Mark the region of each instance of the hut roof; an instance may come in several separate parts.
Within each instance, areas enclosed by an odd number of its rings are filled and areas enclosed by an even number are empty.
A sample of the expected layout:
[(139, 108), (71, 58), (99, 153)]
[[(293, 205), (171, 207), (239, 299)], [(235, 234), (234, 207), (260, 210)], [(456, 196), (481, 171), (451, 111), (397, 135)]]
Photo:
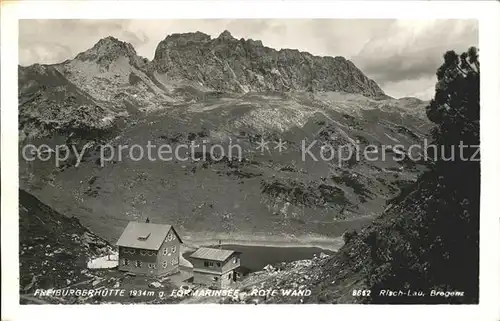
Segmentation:
[(232, 255), (239, 252), (231, 250), (228, 250), (212, 248), (203, 247), (201, 248), (200, 248), (190, 255), (190, 257), (194, 258), (211, 260), (215, 261), (219, 261), (223, 262), (224, 261)]
[(165, 224), (144, 223), (138, 222), (129, 222), (116, 244), (117, 246), (153, 250), (159, 250), (170, 230), (173, 231), (181, 243), (183, 243), (176, 231), (171, 225)]

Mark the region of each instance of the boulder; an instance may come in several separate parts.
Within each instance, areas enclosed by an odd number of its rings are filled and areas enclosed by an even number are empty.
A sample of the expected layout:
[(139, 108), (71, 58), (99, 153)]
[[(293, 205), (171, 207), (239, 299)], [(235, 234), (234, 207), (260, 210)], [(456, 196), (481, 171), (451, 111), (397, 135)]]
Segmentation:
[(329, 255), (324, 253), (325, 252), (321, 252), (319, 256), (321, 259), (331, 257)]
[(274, 272), (275, 268), (271, 265), (269, 264), (267, 265), (262, 269), (268, 272)]
[(150, 289), (151, 288), (159, 288), (163, 287), (162, 284), (156, 281), (149, 284)]

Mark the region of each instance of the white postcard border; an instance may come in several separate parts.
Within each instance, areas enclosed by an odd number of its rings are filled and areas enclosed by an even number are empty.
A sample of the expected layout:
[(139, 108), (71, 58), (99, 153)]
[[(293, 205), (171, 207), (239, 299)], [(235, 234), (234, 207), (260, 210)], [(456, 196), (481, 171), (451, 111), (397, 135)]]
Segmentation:
[[(400, 1), (354, 1), (348, 2), (304, 1), (253, 1), (23, 1), (1, 2), (1, 160), (2, 198), (1, 202), (2, 222), (2, 320), (76, 320), (126, 319), (145, 320), (149, 318), (219, 318), (228, 313), (231, 319), (307, 319), (315, 317), (344, 320), (376, 319), (393, 320), (417, 320), (428, 319), (451, 320), (499, 320), (500, 284), (500, 224), (499, 217), (500, 199), (497, 185), (500, 180), (500, 145), (497, 140), (500, 136), (500, 107), (499, 56), (500, 6), (498, 1), (469, 1), (465, 2), (445, 1)], [(479, 46), (482, 66), (481, 85), (481, 185), (480, 304), (476, 306), (418, 306), (400, 305), (396, 306), (354, 305), (277, 305), (273, 306), (197, 305), (126, 306), (118, 305), (84, 306), (19, 306), (18, 209), (18, 160), (14, 155), (18, 155), (17, 98), (18, 19), (35, 19), (93, 18), (102, 19), (128, 18), (133, 19), (226, 18), (386, 18), (411, 19), (479, 19)]]

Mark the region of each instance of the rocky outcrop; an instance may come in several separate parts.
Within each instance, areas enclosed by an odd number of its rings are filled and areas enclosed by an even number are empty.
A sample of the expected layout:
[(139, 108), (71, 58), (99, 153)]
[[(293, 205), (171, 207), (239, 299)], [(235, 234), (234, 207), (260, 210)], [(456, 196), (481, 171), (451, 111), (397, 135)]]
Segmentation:
[(314, 56), (308, 53), (289, 49), (277, 50), (263, 46), (261, 41), (235, 39), (228, 31), (224, 31), (220, 36), (214, 39), (202, 32), (169, 35), (158, 45), (151, 66), (154, 70), (173, 79), (188, 79), (217, 90), (243, 92), (255, 91), (259, 92), (272, 91), (339, 91), (362, 94), (369, 97), (385, 97), (384, 93), (374, 81), (368, 78), (350, 61), (342, 57), (324, 57)]

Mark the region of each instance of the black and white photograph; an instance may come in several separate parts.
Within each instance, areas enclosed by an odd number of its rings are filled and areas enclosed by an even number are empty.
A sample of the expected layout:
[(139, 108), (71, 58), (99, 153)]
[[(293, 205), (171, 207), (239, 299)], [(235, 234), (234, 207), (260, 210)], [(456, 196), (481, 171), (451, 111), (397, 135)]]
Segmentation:
[[(483, 147), (483, 87), (481, 69), (492, 69), (482, 58), (489, 55), (479, 42), (480, 21), (476, 18), (221, 18), (161, 19), (95, 19), (71, 18), (18, 19), (17, 78), (17, 114), (17, 127), (3, 116), (6, 109), (15, 107), (2, 104), (2, 191), (6, 177), (4, 144), (7, 138), (17, 142), (17, 168), (9, 168), (18, 198), (18, 213), (10, 213), (17, 221), (18, 305), (173, 305), (177, 304), (258, 305), (479, 305), (486, 297), (480, 294), (480, 252), (483, 242), (500, 242), (480, 238), (482, 218), (492, 221), (484, 202), (483, 152), (492, 146)], [(498, 264), (498, 253), (491, 253), (492, 264)], [(7, 136), (6, 125), (18, 131)]]

